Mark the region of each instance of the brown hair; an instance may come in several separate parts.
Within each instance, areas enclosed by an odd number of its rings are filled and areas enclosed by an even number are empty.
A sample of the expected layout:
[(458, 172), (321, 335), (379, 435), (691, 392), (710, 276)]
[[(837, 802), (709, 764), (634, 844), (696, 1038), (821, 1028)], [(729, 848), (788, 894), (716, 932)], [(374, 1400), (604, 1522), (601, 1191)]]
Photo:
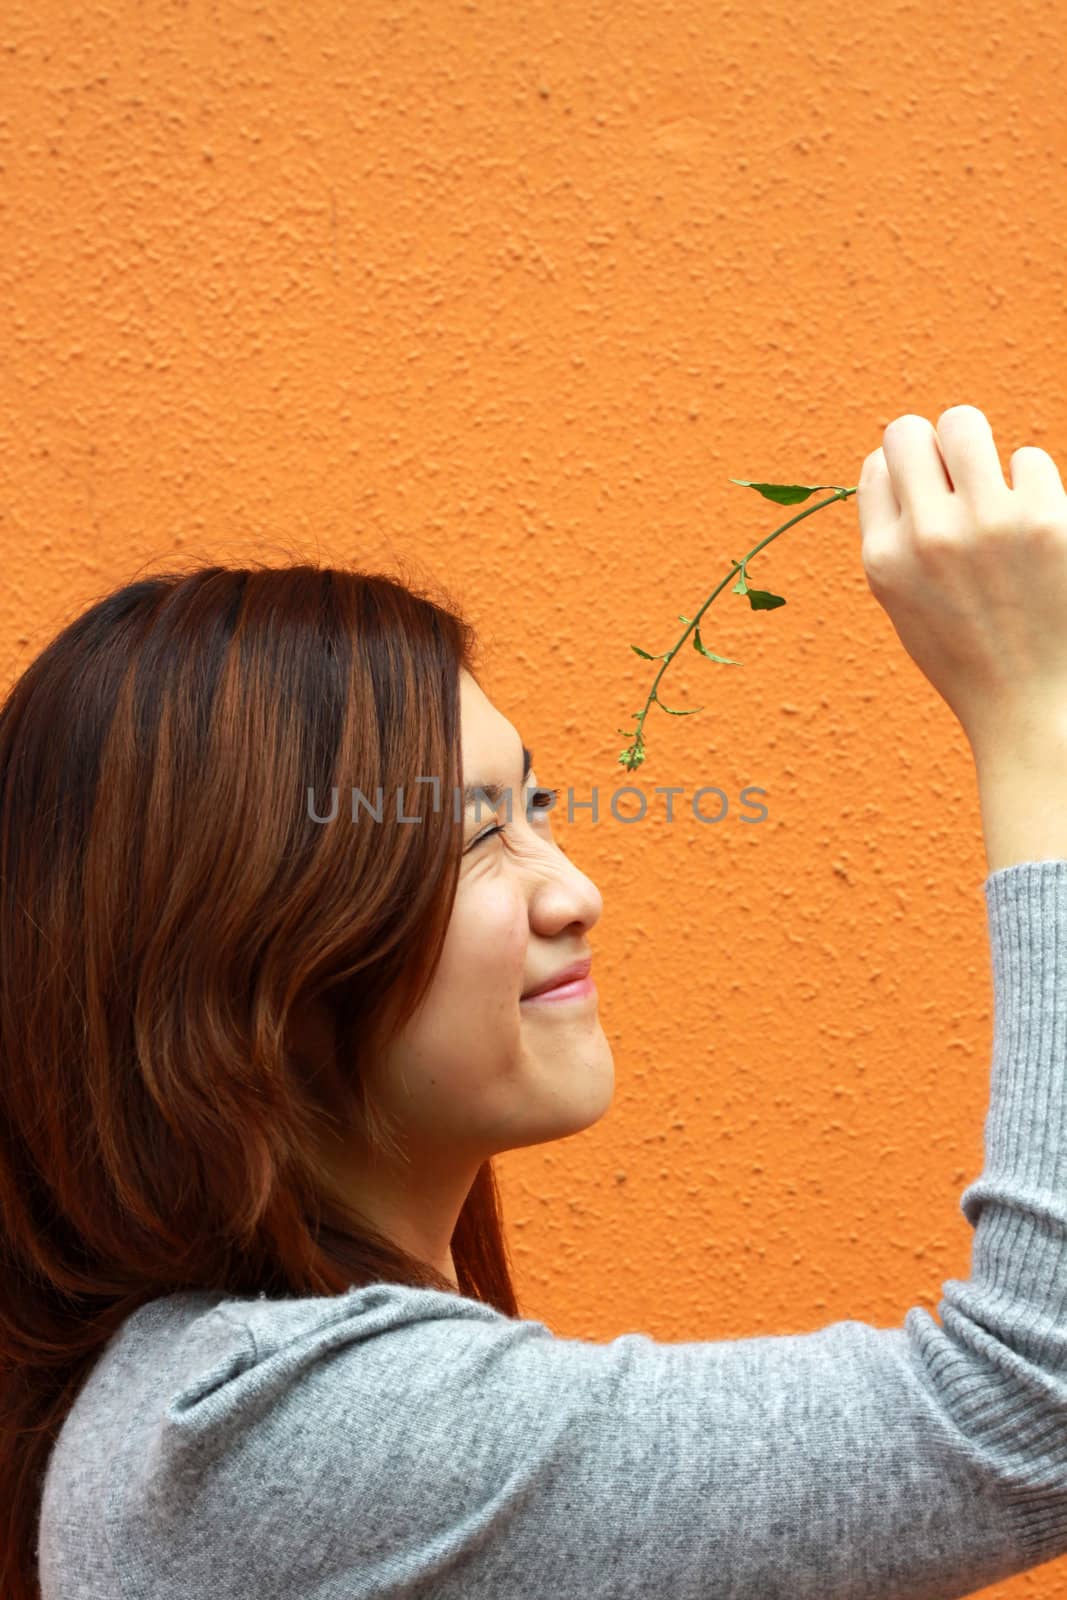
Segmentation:
[[(184, 1289), (221, 1289), (234, 1294), (331, 1295), (381, 1279), (456, 1291), (430, 1264), (414, 1258), (329, 1200), (319, 1138), (334, 1116), (360, 1127), (372, 1149), (389, 1145), (391, 1131), (364, 1091), (360, 1069), (418, 1006), (436, 971), (458, 881), (462, 840), (449, 797), (463, 782), (459, 735), (459, 669), (472, 670), (476, 637), (455, 609), (383, 574), (298, 564), (149, 575), (103, 598), (66, 627), (18, 679), (0, 710), (0, 1588), (4, 1600), (39, 1600), (36, 1551), (40, 1496), (51, 1447), (80, 1387), (113, 1331), (145, 1301)], [(493, 1166), (481, 1165), (451, 1237), (459, 1292), (518, 1316)], [(336, 1063), (328, 1080), (299, 1060), (287, 1036), (300, 1006), (322, 1000), (335, 1023)], [(382, 823), (351, 826), (347, 802), (354, 787), (373, 805), (383, 789)], [(396, 826), (398, 791), (422, 826)], [(340, 819), (328, 827), (312, 819), (328, 813), (336, 784)]]

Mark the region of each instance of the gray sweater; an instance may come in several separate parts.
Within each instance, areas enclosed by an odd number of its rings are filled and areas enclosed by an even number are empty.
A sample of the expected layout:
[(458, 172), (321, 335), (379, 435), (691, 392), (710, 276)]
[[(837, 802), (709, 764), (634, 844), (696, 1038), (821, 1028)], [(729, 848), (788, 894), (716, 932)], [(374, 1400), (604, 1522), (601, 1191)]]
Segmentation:
[[(380, 1283), (332, 1297), (272, 1299), (183, 1291), (144, 1305), (117, 1332), (82, 1387), (48, 1462), (38, 1537), (43, 1600), (512, 1600), (648, 1600), (949, 1600), (1067, 1554), (1067, 860), (1046, 860), (999, 869), (985, 880), (995, 1007), (984, 1169), (959, 1202), (974, 1235), (970, 1278), (945, 1282), (937, 1318), (918, 1306), (887, 1330), (849, 1319), (808, 1334), (672, 1343), (631, 1332), (604, 1343), (557, 1337), (538, 1320), (511, 1320), (472, 1299)], [(931, 1065), (900, 1061), (918, 1098)]]

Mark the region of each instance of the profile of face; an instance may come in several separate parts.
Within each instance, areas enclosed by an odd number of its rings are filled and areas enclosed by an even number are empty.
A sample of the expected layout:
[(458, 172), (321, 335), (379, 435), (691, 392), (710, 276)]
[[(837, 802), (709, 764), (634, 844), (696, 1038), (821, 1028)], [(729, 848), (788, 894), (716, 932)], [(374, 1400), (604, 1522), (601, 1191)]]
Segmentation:
[(462, 868), (440, 961), (424, 1001), (368, 1071), (368, 1089), (388, 1117), (410, 1159), (404, 1175), (352, 1160), (343, 1176), (349, 1196), (443, 1266), (453, 1224), (480, 1163), (500, 1152), (572, 1136), (599, 1121), (614, 1097), (614, 1064), (610, 1045), (601, 1024), (597, 991), (570, 998), (523, 997), (562, 969), (593, 954), (587, 937), (602, 913), (602, 897), (592, 880), (572, 864), (553, 837), (552, 812), (534, 805), (537, 773), (524, 774), (523, 740), (465, 670), (459, 684), (464, 782), (482, 789), (496, 783), (505, 792), (495, 809), (483, 799), (464, 816)]

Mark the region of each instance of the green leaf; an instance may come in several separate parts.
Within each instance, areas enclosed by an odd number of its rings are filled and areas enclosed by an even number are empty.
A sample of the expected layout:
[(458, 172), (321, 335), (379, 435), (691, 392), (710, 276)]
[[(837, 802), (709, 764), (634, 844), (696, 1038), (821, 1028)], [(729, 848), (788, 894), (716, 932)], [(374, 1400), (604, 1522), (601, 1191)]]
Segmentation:
[(824, 486), (813, 486), (773, 484), (731, 479), (729, 481), (740, 486), (751, 487), (764, 497), (779, 504), (788, 505), (801, 503)]
[(748, 588), (743, 567), (731, 592), (749, 597), (751, 609), (773, 609), (787, 603), (785, 599), (768, 591), (762, 591)]
[(658, 659), (660, 658), (647, 652), (634, 645), (631, 644), (630, 648), (635, 651), (638, 655), (644, 659), (651, 660)]
[(679, 614), (679, 620), (688, 625), (690, 623), (691, 619), (688, 618)]
[(729, 658), (724, 658), (709, 650), (702, 642), (700, 638), (699, 627), (693, 635), (694, 648), (709, 660), (724, 664), (742, 664)]
[(663, 710), (669, 714), (676, 715), (688, 715), (693, 714), (705, 708), (701, 707), (694, 708), (691, 710), (673, 710), (669, 708), (661, 701), (657, 700), (657, 702)]

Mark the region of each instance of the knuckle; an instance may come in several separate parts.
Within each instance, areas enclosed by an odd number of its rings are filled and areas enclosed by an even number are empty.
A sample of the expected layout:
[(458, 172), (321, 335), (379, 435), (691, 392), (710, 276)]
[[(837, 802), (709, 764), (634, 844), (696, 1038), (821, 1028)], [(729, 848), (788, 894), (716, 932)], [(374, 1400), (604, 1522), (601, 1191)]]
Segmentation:
[(977, 519), (978, 531), (983, 539), (1015, 542), (1024, 539), (1046, 542), (1067, 539), (1067, 517), (1062, 509), (1041, 505), (1028, 505), (1024, 499), (1018, 497), (1013, 503), (988, 510)]
[(1017, 542), (1023, 529), (1018, 519), (1009, 520), (1003, 519), (983, 520), (976, 528), (979, 547), (1000, 547)]
[(894, 557), (892, 548), (883, 543), (877, 544), (867, 541), (862, 550), (862, 562), (869, 586), (876, 595), (888, 592), (893, 586), (896, 576), (897, 563)]
[(982, 543), (1001, 543), (1017, 538), (1022, 524), (1019, 507), (1011, 504), (986, 502), (974, 515), (974, 527), (977, 538)]
[(959, 548), (961, 540), (958, 530), (943, 522), (918, 524), (915, 529), (915, 539), (917, 547), (922, 550), (924, 554), (936, 556)]
[(1027, 539), (1034, 547), (1042, 549), (1059, 549), (1067, 553), (1067, 518), (1038, 514), (1027, 523), (1024, 529)]
[(1013, 516), (1001, 516), (983, 519), (976, 529), (975, 553), (980, 558), (986, 555), (998, 560), (1006, 553), (1067, 558), (1067, 520), (1040, 512), (1034, 513), (1020, 510)]
[(880, 599), (886, 594), (888, 587), (887, 575), (876, 562), (871, 562), (864, 560), (864, 567), (865, 576), (870, 590), (875, 597)]

